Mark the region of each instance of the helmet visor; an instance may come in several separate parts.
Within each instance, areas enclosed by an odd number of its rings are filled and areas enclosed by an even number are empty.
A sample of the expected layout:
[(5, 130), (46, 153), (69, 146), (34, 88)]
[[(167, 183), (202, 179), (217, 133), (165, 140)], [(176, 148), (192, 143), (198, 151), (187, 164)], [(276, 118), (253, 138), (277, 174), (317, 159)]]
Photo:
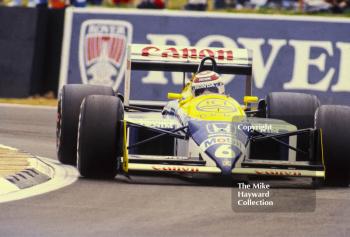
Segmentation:
[(214, 93), (219, 93), (219, 89), (216, 87), (211, 87), (209, 88), (203, 88), (195, 90), (195, 96), (197, 96), (201, 95), (205, 92)]

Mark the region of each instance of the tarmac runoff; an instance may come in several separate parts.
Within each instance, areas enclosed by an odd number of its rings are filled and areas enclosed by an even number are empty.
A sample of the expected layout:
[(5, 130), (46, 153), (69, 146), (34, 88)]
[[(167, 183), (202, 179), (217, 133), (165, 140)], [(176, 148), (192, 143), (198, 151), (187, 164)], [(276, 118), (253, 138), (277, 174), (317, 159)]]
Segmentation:
[(28, 153), (18, 150), (18, 149), (0, 144), (0, 203), (22, 199), (46, 193), (64, 187), (73, 183), (78, 179), (79, 175), (77, 171), (74, 167), (62, 165), (57, 161), (47, 158), (34, 156)]

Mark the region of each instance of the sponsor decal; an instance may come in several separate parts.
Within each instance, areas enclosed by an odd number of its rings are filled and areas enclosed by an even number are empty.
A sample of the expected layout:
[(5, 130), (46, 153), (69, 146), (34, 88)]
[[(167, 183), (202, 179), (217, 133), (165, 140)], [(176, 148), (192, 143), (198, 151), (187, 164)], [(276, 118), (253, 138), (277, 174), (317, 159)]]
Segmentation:
[(236, 139), (231, 138), (233, 137), (227, 136), (217, 136), (213, 137), (210, 137), (205, 140), (200, 144), (200, 148), (205, 151), (206, 150), (210, 147), (217, 144), (223, 144), (235, 146), (241, 150), (244, 146), (243, 143)]
[(199, 103), (196, 107), (197, 110), (200, 111), (206, 112), (225, 113), (229, 113), (236, 112), (236, 109), (233, 103), (229, 101), (224, 99), (213, 98), (211, 99), (206, 99)]
[(152, 45), (153, 46), (149, 46), (142, 48), (142, 50), (141, 55), (145, 57), (159, 56), (159, 55), (164, 58), (173, 58), (177, 59), (181, 58), (186, 59), (202, 59), (205, 57), (211, 57), (217, 59), (218, 61), (222, 61), (224, 60), (229, 61), (233, 61), (234, 57), (233, 56), (233, 52), (232, 50), (224, 49), (207, 49), (209, 48), (200, 49), (192, 47), (178, 48), (174, 47), (170, 47), (163, 49), (160, 48)]
[(209, 134), (224, 133), (231, 133), (233, 132), (233, 128), (231, 124), (227, 123), (208, 123), (206, 127), (207, 130)]
[(201, 72), (197, 74), (196, 75), (193, 81), (195, 83), (206, 82), (210, 81), (214, 81), (218, 79), (219, 79), (219, 75), (216, 73), (212, 71), (205, 71)]
[(217, 136), (209, 138), (205, 140), (204, 140), (200, 146), (203, 150), (205, 150), (211, 146), (218, 144), (232, 144), (232, 138), (228, 136)]
[(180, 156), (162, 156), (162, 159), (169, 160), (190, 160), (190, 157)]
[(132, 27), (129, 22), (117, 20), (88, 20), (83, 22), (80, 29), (79, 52), (79, 62), (81, 77), (84, 84), (102, 85), (111, 86), (115, 89), (118, 89), (125, 72), (126, 62), (126, 57), (127, 45), (132, 41)]
[(199, 172), (199, 169), (196, 167), (191, 167), (175, 166), (152, 166), (152, 169), (158, 171), (166, 171), (177, 172), (194, 173)]
[(222, 85), (222, 83), (220, 82), (214, 82), (216, 83), (211, 82), (207, 82), (205, 83), (197, 84), (193, 84), (192, 89), (192, 90), (197, 89), (203, 89), (207, 88), (218, 87)]
[(277, 171), (271, 170), (273, 171), (263, 170), (255, 170), (255, 173), (259, 175), (263, 175), (280, 176), (302, 176), (301, 172), (299, 171), (290, 171), (292, 170), (281, 171), (275, 170)]
[(176, 127), (175, 122), (170, 120), (152, 119), (143, 118), (141, 119), (129, 118), (129, 120), (130, 122), (138, 124), (149, 127), (154, 127), (164, 129), (172, 129)]

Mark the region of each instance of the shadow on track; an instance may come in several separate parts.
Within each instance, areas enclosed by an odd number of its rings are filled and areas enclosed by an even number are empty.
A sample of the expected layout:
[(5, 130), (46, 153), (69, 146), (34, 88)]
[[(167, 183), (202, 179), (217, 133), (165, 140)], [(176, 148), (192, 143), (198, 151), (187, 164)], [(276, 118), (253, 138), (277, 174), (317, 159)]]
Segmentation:
[[(108, 180), (100, 179), (95, 180), (83, 178), (79, 178), (82, 179), (97, 182), (120, 183), (129, 184), (158, 185), (171, 186), (214, 187), (220, 187), (225, 188), (229, 187), (237, 188), (239, 183), (255, 183), (262, 182), (266, 184), (269, 184), (272, 189), (315, 189), (313, 186), (310, 178), (298, 178), (276, 177), (252, 177), (248, 178), (243, 176), (241, 177), (237, 177), (234, 179), (220, 176), (206, 175), (195, 175), (195, 176), (184, 174), (177, 174), (151, 173), (139, 173), (128, 176), (118, 175), (114, 180)], [(321, 188), (325, 190), (325, 187)]]

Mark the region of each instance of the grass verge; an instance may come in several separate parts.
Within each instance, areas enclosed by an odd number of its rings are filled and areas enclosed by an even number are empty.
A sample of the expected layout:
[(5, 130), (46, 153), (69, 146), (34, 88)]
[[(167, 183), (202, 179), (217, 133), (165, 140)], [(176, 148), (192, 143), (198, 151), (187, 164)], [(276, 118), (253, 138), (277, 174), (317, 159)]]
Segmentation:
[(55, 99), (39, 97), (39, 98), (0, 98), (0, 103), (14, 104), (29, 105), (38, 105), (53, 106), (53, 107), (57, 106), (57, 99)]

